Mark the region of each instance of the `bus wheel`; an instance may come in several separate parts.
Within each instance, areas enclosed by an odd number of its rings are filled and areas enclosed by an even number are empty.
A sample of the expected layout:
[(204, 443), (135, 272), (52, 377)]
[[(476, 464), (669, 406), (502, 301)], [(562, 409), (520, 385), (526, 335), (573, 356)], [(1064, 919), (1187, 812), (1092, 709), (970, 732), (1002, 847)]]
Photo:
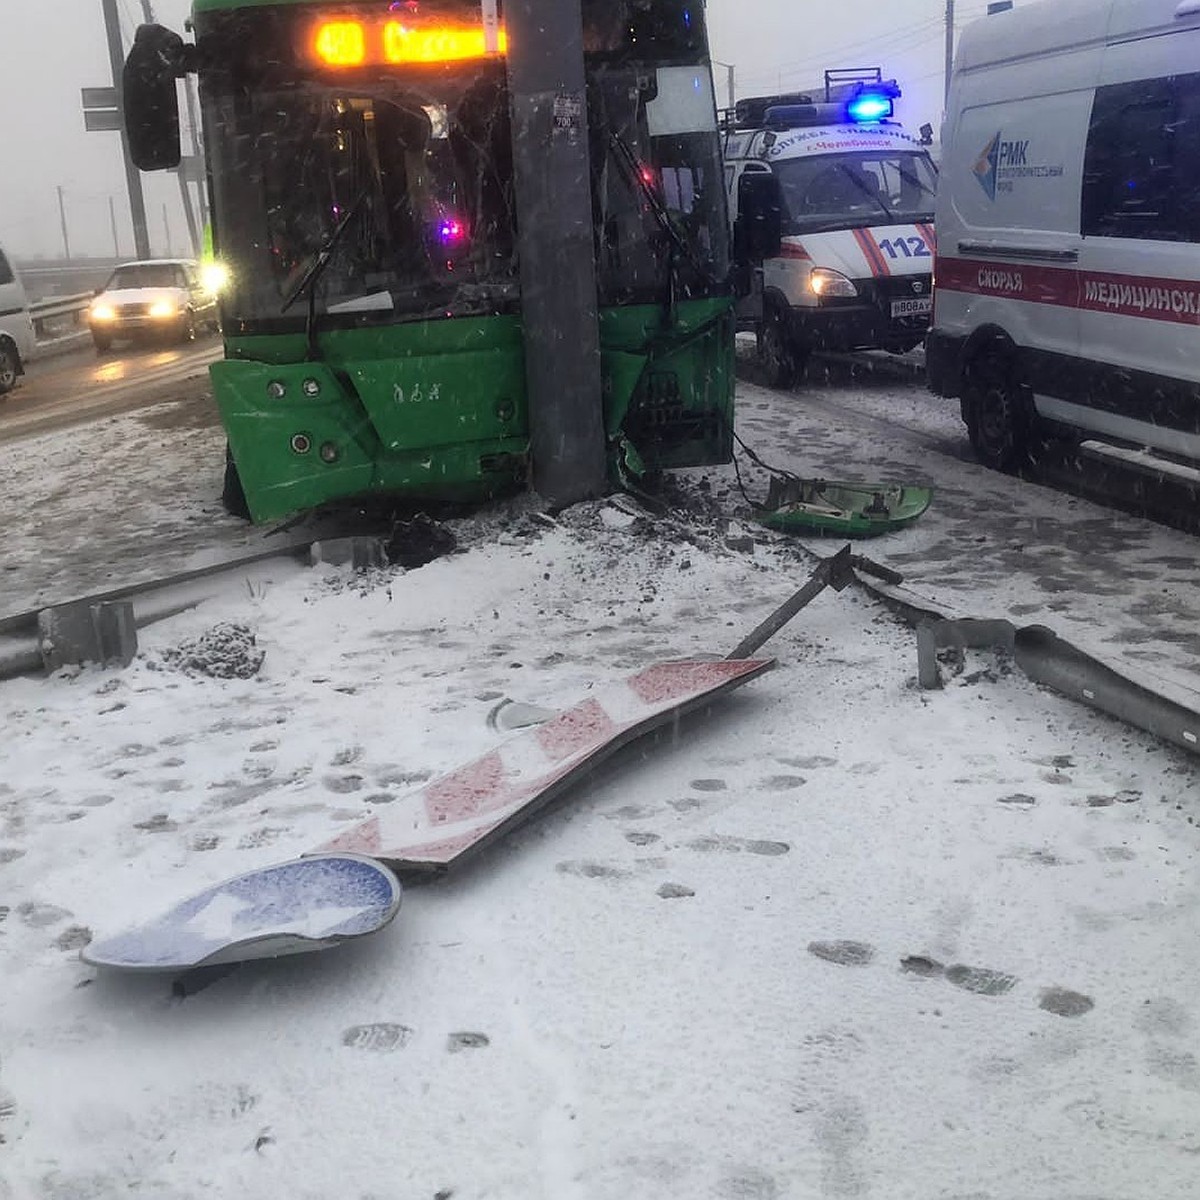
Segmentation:
[(0, 341), (0, 395), (10, 392), (17, 384), (19, 362), (15, 347), (9, 341)]
[(971, 444), (979, 460), (992, 469), (1009, 472), (1016, 470), (1028, 461), (1031, 429), (1031, 415), (1016, 374), (1016, 365), (1010, 352), (1001, 347), (993, 346), (982, 350), (969, 364), (964, 383), (964, 415)]
[(760, 353), (769, 387), (786, 390), (794, 386), (799, 376), (802, 364), (789, 327), (788, 314), (781, 306), (775, 306), (766, 311), (760, 338)]
[(251, 516), (243, 486), (230, 449), (227, 442), (224, 479), (221, 502), (227, 513), (233, 516), (248, 520)]

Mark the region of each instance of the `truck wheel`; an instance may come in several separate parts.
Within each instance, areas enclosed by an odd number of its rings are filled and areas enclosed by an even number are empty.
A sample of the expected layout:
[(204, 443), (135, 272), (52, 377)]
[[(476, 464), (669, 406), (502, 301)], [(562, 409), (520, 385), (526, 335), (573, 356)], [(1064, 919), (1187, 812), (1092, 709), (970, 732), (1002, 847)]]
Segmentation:
[(112, 343), (111, 337), (101, 334), (93, 333), (93, 340), (96, 351), (98, 355), (104, 355), (110, 350)]
[(773, 388), (786, 389), (793, 387), (798, 379), (803, 363), (792, 336), (786, 312), (780, 306), (768, 310), (765, 316), (759, 343), (760, 354), (765, 371), (768, 385)]
[(0, 396), (9, 392), (16, 386), (19, 371), (19, 361), (15, 347), (9, 342), (0, 340)]
[(1028, 462), (1032, 424), (1032, 412), (1017, 377), (1016, 364), (1011, 352), (999, 346), (984, 348), (971, 362), (965, 372), (963, 413), (972, 447), (981, 462), (992, 469), (1009, 472), (1016, 470)]
[(233, 516), (248, 520), (251, 516), (241, 479), (227, 442), (224, 478), (221, 501), (227, 513)]

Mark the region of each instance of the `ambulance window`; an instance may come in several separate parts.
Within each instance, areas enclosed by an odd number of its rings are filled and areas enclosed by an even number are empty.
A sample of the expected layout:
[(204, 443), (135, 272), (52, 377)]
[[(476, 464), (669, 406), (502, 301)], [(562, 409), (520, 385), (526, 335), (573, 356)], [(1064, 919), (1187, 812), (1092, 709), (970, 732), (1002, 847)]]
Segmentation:
[(14, 280), (14, 274), (2, 250), (0, 252), (0, 285), (11, 284)]
[(1082, 231), (1085, 235), (1156, 240), (1182, 240), (1185, 236), (1177, 220), (1177, 205), (1174, 191), (1176, 98), (1171, 79), (1155, 79), (1101, 88), (1096, 93), (1086, 152), (1083, 189)]
[(1184, 239), (1193, 243), (1200, 243), (1200, 74), (1176, 78), (1179, 89), (1179, 104), (1175, 126), (1175, 175), (1176, 201)]

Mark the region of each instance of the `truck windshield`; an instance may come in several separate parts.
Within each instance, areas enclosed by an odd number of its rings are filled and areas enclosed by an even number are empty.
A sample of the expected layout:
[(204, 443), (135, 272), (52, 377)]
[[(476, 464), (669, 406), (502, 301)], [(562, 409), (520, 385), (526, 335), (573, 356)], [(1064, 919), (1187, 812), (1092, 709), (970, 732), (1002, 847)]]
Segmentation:
[(478, 68), (467, 77), (440, 74), (418, 87), (385, 81), (341, 89), (312, 82), (278, 89), (230, 90), (210, 98), (210, 142), (222, 254), (233, 274), (226, 308), (235, 319), (249, 323), (274, 320), (352, 205), (361, 208), (337, 242), (314, 287), (315, 312), (330, 316), (369, 313), (382, 320), (495, 312), (518, 297), (508, 107), (498, 67)]
[(116, 268), (106, 284), (104, 290), (116, 290), (150, 288), (170, 288), (187, 286), (182, 268), (178, 264), (162, 263), (140, 263), (126, 265)]
[(781, 184), (784, 208), (784, 233), (792, 235), (825, 230), (933, 220), (936, 174), (931, 159), (921, 151), (879, 151), (810, 156), (772, 163), (772, 167)]

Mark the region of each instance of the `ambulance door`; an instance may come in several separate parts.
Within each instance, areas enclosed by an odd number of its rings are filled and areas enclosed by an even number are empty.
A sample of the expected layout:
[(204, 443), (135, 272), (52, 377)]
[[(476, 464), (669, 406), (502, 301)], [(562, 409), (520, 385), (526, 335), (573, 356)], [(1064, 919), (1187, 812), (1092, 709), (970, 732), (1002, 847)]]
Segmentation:
[(1106, 50), (1101, 86), (1097, 88), (1089, 130), (1082, 199), (1083, 242), (1080, 253), (1081, 395), (1075, 399), (1093, 409), (1081, 423), (1097, 432), (1200, 459), (1200, 407), (1194, 398), (1200, 377), (1200, 71), (1200, 30), (1199, 26), (1161, 36), (1113, 40)]

